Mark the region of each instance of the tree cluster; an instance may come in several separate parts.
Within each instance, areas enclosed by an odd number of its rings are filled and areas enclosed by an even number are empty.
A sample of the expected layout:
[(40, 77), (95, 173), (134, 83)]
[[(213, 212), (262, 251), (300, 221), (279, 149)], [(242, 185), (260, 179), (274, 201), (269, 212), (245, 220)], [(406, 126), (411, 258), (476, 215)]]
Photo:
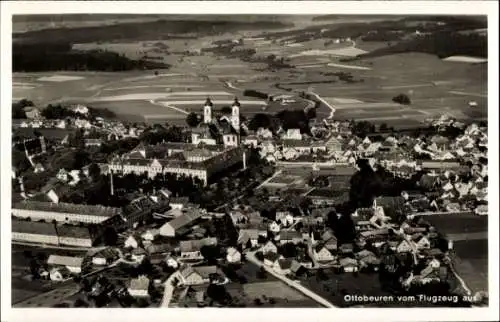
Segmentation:
[(404, 105), (410, 105), (411, 103), (411, 101), (409, 97), (405, 94), (400, 94), (392, 98), (393, 102)]
[(33, 107), (34, 103), (31, 101), (26, 99), (22, 99), (21, 101), (15, 102), (12, 103), (12, 119), (25, 119), (26, 115), (24, 109), (26, 107)]

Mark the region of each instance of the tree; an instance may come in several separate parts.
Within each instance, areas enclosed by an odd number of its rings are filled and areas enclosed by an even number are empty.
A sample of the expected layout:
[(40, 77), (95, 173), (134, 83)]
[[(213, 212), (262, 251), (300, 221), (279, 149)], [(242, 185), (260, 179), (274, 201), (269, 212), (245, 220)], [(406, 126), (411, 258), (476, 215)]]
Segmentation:
[(397, 103), (404, 105), (410, 105), (411, 103), (411, 101), (409, 97), (405, 94), (400, 94), (396, 96), (395, 95), (392, 100)]
[(383, 124), (380, 124), (379, 128), (379, 132), (384, 132), (388, 130), (388, 127), (386, 123), (381, 123)]
[(227, 291), (224, 285), (222, 285), (210, 284), (207, 289), (207, 296), (213, 300), (214, 301), (222, 304), (226, 304), (231, 298), (230, 294)]
[(189, 113), (186, 119), (186, 123), (191, 127), (197, 127), (200, 122), (200, 120), (197, 114), (193, 112)]
[(100, 168), (96, 163), (92, 163), (89, 167), (89, 175), (91, 179), (92, 177), (92, 181), (96, 181), (100, 178), (101, 172)]
[(221, 113), (224, 114), (231, 114), (232, 112), (232, 111), (231, 107), (227, 106), (225, 106), (221, 108)]

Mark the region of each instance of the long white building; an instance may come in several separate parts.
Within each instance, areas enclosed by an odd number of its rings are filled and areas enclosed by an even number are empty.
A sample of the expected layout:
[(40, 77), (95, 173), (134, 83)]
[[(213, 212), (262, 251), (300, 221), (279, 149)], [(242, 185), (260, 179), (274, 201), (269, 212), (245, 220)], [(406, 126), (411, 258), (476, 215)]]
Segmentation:
[(57, 203), (30, 201), (23, 201), (13, 205), (11, 212), (14, 217), (25, 219), (29, 219), (33, 221), (41, 221), (50, 222), (54, 221), (68, 223), (76, 223), (97, 224), (121, 213), (120, 208), (115, 208), (100, 206), (63, 203)]

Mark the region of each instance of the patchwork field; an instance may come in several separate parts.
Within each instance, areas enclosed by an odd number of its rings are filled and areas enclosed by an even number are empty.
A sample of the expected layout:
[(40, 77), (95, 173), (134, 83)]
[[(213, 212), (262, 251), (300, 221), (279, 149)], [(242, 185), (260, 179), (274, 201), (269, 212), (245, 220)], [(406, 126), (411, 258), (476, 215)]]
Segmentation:
[[(292, 94), (302, 91), (313, 91), (319, 95), (335, 109), (334, 118), (366, 120), (376, 124), (385, 123), (396, 128), (420, 126), (424, 120), (446, 113), (460, 120), (487, 120), (487, 64), (455, 57), (445, 60), (427, 54), (410, 53), (358, 60), (348, 60), (352, 56), (386, 46), (383, 42), (362, 42), (328, 43), (323, 39), (304, 41), (299, 44), (274, 42), (263, 39), (244, 37), (242, 48), (255, 48), (258, 55), (274, 55), (285, 58), (297, 68), (269, 70), (264, 63), (248, 63), (235, 58), (229, 59), (209, 53), (187, 55), (185, 51), (198, 52), (210, 46), (214, 40), (228, 39), (228, 35), (191, 39), (150, 40), (139, 42), (123, 42), (78, 44), (74, 47), (82, 50), (95, 49), (111, 50), (135, 59), (144, 56), (152, 56), (173, 66), (167, 71), (160, 71), (108, 73), (75, 72), (37, 73), (18, 73), (13, 75), (13, 99), (27, 98), (42, 106), (49, 103), (66, 102), (83, 102), (91, 106), (107, 108), (127, 119), (144, 119), (154, 122), (184, 122), (185, 115), (192, 111), (200, 112), (206, 97), (210, 97), (217, 109), (231, 104), (236, 95), (242, 104), (242, 114), (247, 118), (256, 113), (275, 113), (283, 109), (304, 108), (309, 102), (300, 100), (292, 104), (274, 103), (267, 107), (265, 101), (241, 95), (245, 89), (252, 89), (273, 95)], [(412, 103), (408, 107), (393, 103), (392, 98), (400, 94), (408, 95)], [(318, 118), (331, 117), (331, 109), (322, 105), (317, 111)], [(353, 82), (340, 81), (338, 73), (352, 75)], [(477, 107), (470, 107), (469, 102), (477, 102)]]

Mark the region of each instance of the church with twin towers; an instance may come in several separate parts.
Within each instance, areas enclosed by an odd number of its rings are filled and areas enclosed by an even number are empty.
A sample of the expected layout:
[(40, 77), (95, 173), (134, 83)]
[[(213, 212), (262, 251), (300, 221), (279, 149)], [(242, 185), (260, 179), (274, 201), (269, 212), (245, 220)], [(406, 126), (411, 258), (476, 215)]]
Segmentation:
[(240, 120), (240, 111), (241, 105), (236, 96), (231, 106), (231, 114), (218, 117), (214, 116), (214, 104), (210, 98), (206, 99), (203, 109), (203, 117), (202, 121), (197, 127), (192, 130), (192, 144), (198, 144), (203, 143), (208, 145), (223, 144), (226, 146), (239, 146), (240, 142), (240, 131), (241, 127)]

